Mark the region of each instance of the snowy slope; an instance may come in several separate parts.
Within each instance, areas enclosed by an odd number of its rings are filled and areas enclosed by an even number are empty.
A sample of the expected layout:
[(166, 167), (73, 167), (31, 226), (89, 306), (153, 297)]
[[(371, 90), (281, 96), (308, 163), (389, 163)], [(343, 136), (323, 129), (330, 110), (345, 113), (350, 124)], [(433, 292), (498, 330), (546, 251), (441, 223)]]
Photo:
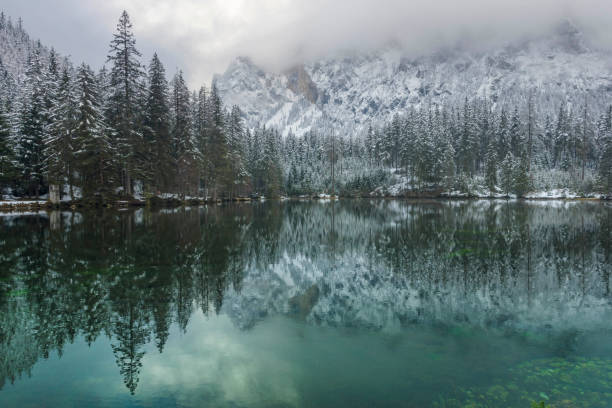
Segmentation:
[(533, 89), (538, 109), (543, 115), (557, 110), (560, 102), (565, 99), (570, 103), (581, 104), (587, 91), (591, 105), (602, 107), (609, 102), (612, 95), (612, 56), (610, 52), (592, 49), (579, 31), (566, 20), (549, 36), (528, 40), (485, 52), (477, 52), (458, 49), (439, 51), (431, 55), (414, 58), (406, 57), (398, 46), (390, 46), (376, 52), (346, 54), (309, 63), (283, 73), (266, 72), (258, 67), (248, 58), (241, 57), (232, 62), (224, 74), (216, 76), (217, 85), (226, 103), (243, 107), (248, 125), (252, 127), (259, 123), (300, 134), (309, 130), (332, 126), (342, 134), (361, 131), (370, 124), (385, 120), (394, 114), (403, 112), (409, 107), (429, 103), (453, 103), (462, 101), (466, 97), (485, 96), (497, 104), (524, 103), (526, 93)]

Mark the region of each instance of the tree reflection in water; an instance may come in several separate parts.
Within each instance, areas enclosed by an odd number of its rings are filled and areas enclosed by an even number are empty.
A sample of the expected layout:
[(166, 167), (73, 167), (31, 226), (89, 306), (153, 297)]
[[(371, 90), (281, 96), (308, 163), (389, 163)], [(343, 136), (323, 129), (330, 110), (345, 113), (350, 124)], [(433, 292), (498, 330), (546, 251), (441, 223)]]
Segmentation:
[(567, 350), (580, 331), (603, 325), (610, 310), (610, 277), (612, 246), (612, 209), (599, 204), (475, 202), (394, 202), (361, 200), (335, 203), (260, 203), (153, 211), (145, 210), (78, 214), (69, 212), (0, 218), (0, 386), (29, 372), (39, 358), (47, 359), (53, 350), (61, 356), (65, 345), (80, 336), (90, 345), (103, 335), (110, 339), (118, 368), (130, 393), (136, 393), (146, 345), (153, 341), (161, 354), (174, 323), (185, 333), (197, 307), (205, 314), (226, 312), (237, 327), (247, 330), (269, 315), (284, 314), (314, 325), (341, 326), (373, 330), (419, 324), (451, 327), (459, 322), (492, 330), (546, 329), (561, 350)]

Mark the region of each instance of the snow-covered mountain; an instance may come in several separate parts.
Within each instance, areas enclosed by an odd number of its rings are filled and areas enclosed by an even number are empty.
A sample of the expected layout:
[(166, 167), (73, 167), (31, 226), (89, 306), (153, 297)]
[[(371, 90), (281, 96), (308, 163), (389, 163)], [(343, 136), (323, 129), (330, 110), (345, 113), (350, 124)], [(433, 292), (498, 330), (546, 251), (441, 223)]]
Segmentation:
[(249, 58), (241, 57), (232, 62), (224, 74), (216, 76), (217, 86), (226, 103), (239, 105), (243, 109), (249, 128), (258, 124), (277, 127), (285, 133), (292, 131), (299, 135), (311, 129), (319, 129), (331, 126), (343, 134), (358, 132), (412, 106), (433, 103), (454, 103), (477, 96), (489, 98), (496, 106), (507, 103), (523, 104), (528, 92), (534, 92), (537, 107), (542, 114), (555, 112), (563, 100), (571, 104), (582, 104), (586, 92), (591, 106), (602, 107), (610, 102), (612, 94), (612, 53), (594, 48), (576, 27), (566, 20), (549, 35), (525, 40), (487, 51), (472, 51), (459, 48), (441, 50), (426, 56), (416, 57), (406, 56), (399, 46), (389, 46), (376, 52), (362, 53), (348, 53), (307, 63), (281, 73), (267, 72), (254, 64)]
[(16, 23), (13, 22), (2, 13), (0, 16), (0, 75), (9, 75), (17, 81), (22, 81), (27, 67), (28, 55), (32, 49), (39, 48), (42, 58), (47, 58), (49, 54), (49, 49), (36, 40), (32, 39), (22, 25), (21, 20)]

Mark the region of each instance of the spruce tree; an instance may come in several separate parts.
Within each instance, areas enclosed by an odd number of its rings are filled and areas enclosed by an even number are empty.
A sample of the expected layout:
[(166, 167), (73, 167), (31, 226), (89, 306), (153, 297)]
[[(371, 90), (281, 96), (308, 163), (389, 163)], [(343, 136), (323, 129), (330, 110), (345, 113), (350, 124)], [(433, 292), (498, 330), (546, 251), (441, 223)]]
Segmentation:
[(500, 114), (499, 123), (497, 129), (497, 157), (501, 159), (502, 158), (506, 158), (507, 154), (511, 151), (510, 147), (509, 136), (509, 128), (507, 115), (506, 111), (503, 107)]
[(69, 71), (66, 66), (62, 71), (61, 78), (57, 88), (56, 97), (49, 115), (51, 123), (48, 130), (45, 142), (45, 149), (47, 176), (50, 185), (60, 186), (65, 182), (69, 184), (71, 198), (74, 199), (74, 195), (72, 189), (73, 184), (74, 162), (74, 134), (77, 124), (77, 99), (73, 87), (73, 82)]
[(529, 175), (529, 169), (527, 152), (524, 152), (521, 156), (520, 160), (515, 161), (513, 171), (513, 181), (512, 179), (513, 187), (513, 192), (519, 197), (524, 197), (531, 189), (531, 185)]
[(495, 145), (491, 142), (487, 150), (485, 161), (485, 181), (489, 191), (494, 192), (496, 191), (497, 179), (497, 155)]
[(601, 134), (600, 138), (601, 142), (601, 154), (599, 160), (599, 183), (602, 191), (609, 196), (612, 195), (612, 104), (608, 109), (607, 113), (602, 122), (600, 132)]
[(106, 114), (108, 123), (114, 128), (114, 138), (113, 143), (118, 155), (120, 167), (121, 184), (123, 188), (123, 194), (132, 195), (134, 177), (138, 176), (142, 169), (139, 157), (145, 147), (138, 124), (139, 103), (142, 90), (140, 81), (143, 74), (142, 68), (138, 58), (142, 55), (136, 48), (136, 43), (132, 31), (132, 25), (128, 15), (125, 10), (118, 21), (117, 30), (110, 44), (110, 49), (107, 61), (112, 63), (110, 75), (110, 98)]
[(265, 140), (262, 161), (266, 196), (277, 197), (281, 194), (282, 178), (282, 170), (280, 167), (280, 161), (278, 139), (278, 133), (273, 130), (264, 130), (264, 134)]
[(461, 164), (463, 171), (469, 175), (473, 175), (476, 168), (478, 148), (479, 132), (475, 115), (472, 107), (466, 98), (464, 104), (462, 122), (460, 145), (460, 150)]
[(25, 194), (38, 197), (45, 189), (44, 176), (44, 156), (45, 116), (46, 112), (43, 73), (44, 68), (41, 58), (41, 49), (37, 47), (30, 53), (25, 81), (20, 102), (18, 132), (17, 158), (21, 172), (22, 189)]
[(509, 131), (510, 137), (510, 148), (512, 153), (514, 157), (520, 157), (522, 153), (523, 149), (523, 138), (522, 134), (520, 117), (518, 107), (515, 107), (512, 117)]
[(89, 201), (100, 203), (106, 202), (113, 193), (115, 168), (113, 163), (114, 153), (104, 121), (95, 74), (88, 65), (83, 64), (78, 68), (77, 77), (78, 109), (77, 114), (77, 125), (75, 131), (75, 142), (77, 149), (75, 154), (76, 164), (81, 180), (81, 185), (83, 192), (83, 198)]
[(14, 153), (12, 147), (11, 132), (8, 118), (4, 111), (4, 107), (2, 103), (0, 103), (0, 198), (1, 200), (5, 189), (13, 186), (14, 180), (17, 175), (17, 172)]
[(441, 161), (440, 166), (442, 170), (442, 176), (443, 184), (446, 190), (449, 191), (453, 188), (455, 181), (456, 166), (455, 163), (455, 151), (452, 145), (448, 139), (444, 148), (444, 154), (440, 157)]
[(514, 192), (514, 187), (515, 165), (516, 165), (514, 156), (509, 151), (501, 164), (500, 180), (501, 184), (502, 190), (507, 194)]
[(171, 155), (172, 143), (170, 132), (170, 110), (168, 104), (169, 90), (164, 67), (155, 53), (149, 66), (148, 75), (149, 82), (145, 114), (145, 139), (150, 157), (147, 173), (151, 175), (150, 183), (156, 192), (167, 191), (175, 180), (171, 177), (174, 171), (173, 159)]
[(215, 199), (231, 190), (232, 180), (228, 145), (226, 137), (224, 133), (223, 112), (222, 102), (215, 83), (213, 83), (207, 102), (207, 137), (206, 150), (207, 158), (205, 170), (205, 176), (206, 182), (213, 199)]
[(189, 188), (189, 170), (195, 163), (197, 156), (193, 142), (191, 117), (190, 94), (184, 80), (182, 72), (180, 70), (174, 77), (171, 84), (171, 125), (172, 155), (174, 166), (175, 182), (178, 188), (178, 192), (184, 195)]
[[(228, 153), (231, 166), (232, 176), (235, 184), (239, 189), (243, 189), (247, 179), (248, 175), (244, 161), (246, 146), (244, 136), (242, 118), (242, 113), (239, 107), (234, 105), (228, 117), (226, 129), (228, 144)], [(238, 191), (237, 193), (241, 193), (243, 191)]]

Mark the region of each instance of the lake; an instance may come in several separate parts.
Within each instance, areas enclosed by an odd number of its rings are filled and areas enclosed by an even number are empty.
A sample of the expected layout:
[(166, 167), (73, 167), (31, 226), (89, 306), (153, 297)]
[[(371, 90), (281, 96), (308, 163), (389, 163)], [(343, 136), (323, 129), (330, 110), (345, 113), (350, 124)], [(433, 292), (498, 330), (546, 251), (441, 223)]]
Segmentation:
[(153, 210), (4, 214), (0, 216), (0, 406), (5, 407), (439, 407), (529, 407), (540, 400), (550, 407), (612, 407), (612, 206), (599, 202), (414, 201), (349, 200), (334, 202), (274, 202)]

